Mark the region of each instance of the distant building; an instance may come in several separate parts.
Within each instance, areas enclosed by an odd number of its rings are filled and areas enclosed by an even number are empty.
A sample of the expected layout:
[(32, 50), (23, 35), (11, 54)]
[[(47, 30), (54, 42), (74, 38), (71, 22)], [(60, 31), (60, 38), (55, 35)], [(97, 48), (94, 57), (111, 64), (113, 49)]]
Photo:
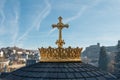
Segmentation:
[(28, 50), (27, 49), (25, 53), (27, 54), (30, 54), (30, 51)]
[(118, 51), (116, 53), (115, 60), (115, 64), (114, 62), (115, 66), (115, 69), (114, 74), (118, 77), (116, 78), (120, 79), (120, 41), (118, 41), (118, 43), (117, 47)]
[[(95, 66), (98, 66), (98, 62), (100, 49), (100, 44), (98, 42), (97, 45), (92, 45), (88, 47), (85, 47), (87, 48), (83, 51), (82, 56), (83, 62), (84, 62), (88, 61), (86, 62)], [(86, 59), (87, 59), (87, 60), (86, 61)]]
[(1, 49), (0, 52), (0, 57), (4, 57), (4, 53)]
[(113, 73), (115, 70), (117, 66), (116, 67), (116, 63), (119, 63), (115, 61), (119, 61), (118, 60), (120, 57), (118, 58), (119, 53), (118, 55), (119, 51), (119, 49), (120, 41), (118, 41), (118, 43), (116, 46), (111, 46), (105, 47), (106, 49), (107, 54), (109, 58), (109, 60), (108, 71)]
[(103, 45), (100, 49), (99, 61), (98, 64), (99, 68), (100, 68), (105, 71), (109, 70), (108, 69), (108, 62), (109, 64), (108, 56), (106, 50), (106, 49)]
[(4, 56), (3, 52), (0, 53), (1, 54), (0, 59), (0, 72), (7, 72), (7, 67), (9, 64), (9, 60), (4, 57), (5, 55)]
[[(107, 58), (108, 58), (107, 71), (108, 71), (112, 73), (115, 73), (113, 72), (117, 70), (118, 72), (117, 64), (120, 63), (120, 61), (118, 59), (120, 59), (120, 57), (118, 58), (117, 58), (119, 53), (118, 51), (120, 51), (120, 40), (119, 40), (117, 45), (115, 46), (106, 46), (104, 47), (106, 52)], [(96, 45), (92, 45), (88, 47), (85, 47), (87, 48), (83, 51), (82, 56), (83, 62), (91, 64), (95, 66), (96, 66), (100, 65), (97, 63), (101, 60), (99, 60), (100, 52), (100, 48), (101, 48), (99, 43)], [(119, 44), (119, 49), (118, 47)]]
[[(108, 71), (114, 74), (120, 79), (120, 40), (119, 40), (117, 45), (115, 46), (108, 46), (103, 48), (105, 48), (105, 52), (104, 56), (101, 56), (103, 57), (98, 60), (102, 62), (102, 63), (106, 63), (104, 64), (98, 64), (102, 66), (99, 68), (104, 69), (101, 67), (105, 66), (105, 64), (107, 68), (105, 69)], [(105, 58), (105, 57), (107, 57), (106, 61)], [(105, 56), (106, 55), (108, 56)], [(108, 62), (107, 63), (107, 61), (108, 61)], [(106, 67), (104, 67), (104, 68), (105, 68)]]
[(0, 72), (7, 72), (7, 67), (9, 64), (9, 60), (5, 59), (2, 59), (1, 57), (0, 62)]
[(13, 51), (14, 55), (16, 52), (16, 50), (14, 48)]

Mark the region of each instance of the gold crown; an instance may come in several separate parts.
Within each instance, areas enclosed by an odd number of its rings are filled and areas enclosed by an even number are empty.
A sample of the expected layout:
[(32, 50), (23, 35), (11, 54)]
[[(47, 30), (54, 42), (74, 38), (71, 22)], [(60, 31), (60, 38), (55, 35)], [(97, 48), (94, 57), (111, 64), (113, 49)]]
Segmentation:
[(81, 61), (81, 57), (80, 59), (81, 54), (80, 54), (82, 50), (82, 48), (77, 48), (79, 47), (75, 48), (70, 48), (72, 47), (64, 48), (54, 48), (48, 47), (50, 48), (45, 48), (41, 47), (43, 48), (39, 49), (41, 57), (41, 60), (39, 61), (46, 62), (58, 62), (71, 61)]

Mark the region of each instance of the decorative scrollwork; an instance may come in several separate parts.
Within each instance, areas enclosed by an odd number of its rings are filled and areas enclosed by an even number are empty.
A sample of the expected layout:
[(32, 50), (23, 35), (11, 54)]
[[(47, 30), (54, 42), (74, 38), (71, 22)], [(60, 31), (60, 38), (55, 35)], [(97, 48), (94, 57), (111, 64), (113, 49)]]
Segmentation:
[(50, 47), (46, 48), (41, 47), (43, 48), (39, 49), (41, 57), (41, 61), (64, 61), (62, 60), (68, 61), (73, 60), (71, 61), (77, 60), (81, 60), (80, 57), (82, 49), (83, 48), (77, 48), (79, 47), (75, 48), (70, 48), (72, 47), (64, 48), (54, 48)]

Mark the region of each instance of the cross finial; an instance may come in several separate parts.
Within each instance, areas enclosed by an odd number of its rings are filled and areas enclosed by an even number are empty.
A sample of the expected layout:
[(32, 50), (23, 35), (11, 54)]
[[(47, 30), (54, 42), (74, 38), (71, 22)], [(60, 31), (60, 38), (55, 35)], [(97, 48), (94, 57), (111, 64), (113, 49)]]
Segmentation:
[(62, 30), (65, 26), (67, 29), (69, 25), (67, 24), (63, 24), (62, 21), (62, 17), (61, 16), (57, 19), (60, 21), (56, 24), (53, 24), (52, 27), (55, 28), (55, 27), (58, 28), (59, 32), (59, 38), (56, 42), (56, 43), (60, 49), (61, 47), (62, 49), (63, 44), (65, 44), (64, 40), (62, 40)]
[(57, 19), (59, 19), (59, 23), (63, 22), (62, 21), (62, 17), (61, 16)]

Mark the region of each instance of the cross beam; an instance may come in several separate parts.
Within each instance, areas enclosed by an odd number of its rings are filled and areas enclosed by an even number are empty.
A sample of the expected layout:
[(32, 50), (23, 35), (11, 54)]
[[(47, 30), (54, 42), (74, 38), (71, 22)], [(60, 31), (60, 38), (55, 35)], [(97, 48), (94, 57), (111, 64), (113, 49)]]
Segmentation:
[(54, 28), (58, 28), (59, 32), (59, 38), (56, 42), (56, 43), (60, 49), (61, 48), (63, 47), (63, 44), (65, 44), (64, 40), (62, 40), (62, 29), (64, 28), (68, 28), (70, 26), (67, 24), (63, 24), (62, 21), (62, 17), (61, 16), (57, 19), (60, 21), (56, 24), (53, 24), (52, 27)]

